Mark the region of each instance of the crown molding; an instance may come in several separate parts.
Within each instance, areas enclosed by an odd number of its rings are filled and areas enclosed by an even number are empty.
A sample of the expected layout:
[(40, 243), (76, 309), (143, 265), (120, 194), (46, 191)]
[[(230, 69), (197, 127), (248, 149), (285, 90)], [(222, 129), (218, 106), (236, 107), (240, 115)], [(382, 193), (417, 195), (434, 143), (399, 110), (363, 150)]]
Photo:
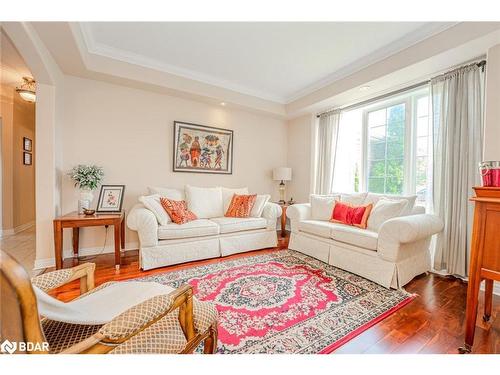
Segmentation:
[(90, 54), (97, 55), (124, 62), (182, 77), (188, 79), (215, 86), (247, 95), (274, 102), (280, 104), (286, 104), (286, 98), (259, 91), (202, 73), (173, 65), (164, 63), (158, 60), (145, 57), (145, 56), (97, 42), (96, 41), (88, 24), (84, 23), (79, 23), (80, 28), (87, 51)]
[(287, 104), (350, 75), (368, 66), (391, 56), (425, 39), (456, 25), (458, 22), (428, 23), (417, 30), (407, 34), (386, 46), (338, 70), (325, 78), (306, 87), (287, 97), (281, 97), (240, 85), (202, 73), (172, 65), (131, 52), (113, 47), (102, 43), (96, 42), (89, 24), (83, 23), (78, 23), (87, 53), (116, 60), (167, 73), (229, 90), (282, 104)]
[(431, 23), (424, 25), (415, 31), (409, 33), (389, 44), (364, 57), (361, 58), (337, 71), (321, 80), (298, 91), (294, 94), (286, 98), (286, 105), (309, 94), (333, 83), (338, 80), (345, 78), (373, 64), (381, 61), (418, 43), (423, 40), (442, 32), (458, 24), (460, 22), (448, 22), (446, 23)]

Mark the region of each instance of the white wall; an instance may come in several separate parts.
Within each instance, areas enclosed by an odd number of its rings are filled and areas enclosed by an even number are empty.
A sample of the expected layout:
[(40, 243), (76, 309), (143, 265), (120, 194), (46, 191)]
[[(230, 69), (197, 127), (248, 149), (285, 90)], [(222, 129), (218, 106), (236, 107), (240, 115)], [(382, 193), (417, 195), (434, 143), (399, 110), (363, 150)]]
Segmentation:
[(309, 114), (292, 120), (288, 121), (288, 154), (287, 166), (292, 167), (292, 180), (288, 183), (287, 198), (293, 197), (296, 202), (303, 203), (309, 201), (309, 195), (311, 191), (312, 175), (312, 132), (315, 116)]
[(486, 78), (485, 113), (485, 130), (483, 159), (486, 160), (500, 161), (500, 44), (488, 49), (487, 58)]
[[(249, 187), (251, 192), (272, 194), (274, 200), (278, 198), (277, 185), (271, 178), (272, 168), (286, 164), (287, 128), (286, 121), (220, 106), (214, 106), (193, 101), (87, 79), (66, 76), (64, 87), (64, 126), (62, 130), (62, 171), (65, 172), (80, 163), (87, 164), (94, 163), (103, 167), (105, 172), (105, 184), (126, 184), (124, 209), (129, 210), (137, 201), (137, 197), (145, 193), (147, 186), (182, 187), (186, 184), (205, 186)], [(234, 154), (233, 175), (221, 175), (189, 173), (172, 173), (173, 120), (190, 122), (205, 125), (226, 128), (234, 130)], [(80, 245), (83, 253), (100, 251), (104, 242), (103, 228), (85, 228), (81, 230)], [(77, 209), (78, 192), (68, 177), (62, 176), (62, 214), (72, 211)], [(127, 230), (127, 248), (137, 248), (137, 238), (135, 232)], [(69, 252), (71, 234), (68, 230), (65, 234), (65, 249)], [(112, 233), (108, 234), (107, 244), (112, 245)], [(95, 195), (94, 207), (98, 197), (98, 190)]]

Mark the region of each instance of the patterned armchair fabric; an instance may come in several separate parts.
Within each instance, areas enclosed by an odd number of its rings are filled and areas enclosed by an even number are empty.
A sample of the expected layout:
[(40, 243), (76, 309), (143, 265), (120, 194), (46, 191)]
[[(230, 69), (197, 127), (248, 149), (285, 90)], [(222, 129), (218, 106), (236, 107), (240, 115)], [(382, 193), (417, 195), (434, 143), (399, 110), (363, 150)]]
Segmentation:
[(161, 295), (152, 298), (140, 304), (135, 306), (121, 314), (110, 322), (102, 326), (98, 333), (104, 336), (104, 341), (120, 342), (126, 339), (152, 322), (158, 319), (163, 315), (170, 310), (173, 304), (174, 300), (171, 295)]
[[(49, 353), (77, 353), (81, 352), (96, 353), (102, 353), (109, 352), (113, 354), (144, 353), (174, 353), (191, 352), (204, 340), (210, 343), (208, 348), (205, 344), (205, 353), (213, 353), (216, 349), (218, 312), (212, 303), (199, 301), (192, 296), (192, 290), (190, 286), (182, 286), (170, 294), (156, 296), (127, 310), (105, 325), (79, 325), (54, 321), (45, 318), (41, 320), (41, 326), (46, 339), (49, 343)], [(77, 279), (85, 280), (80, 284), (86, 286), (81, 289), (83, 293), (78, 298), (100, 291), (116, 282), (106, 282), (95, 288), (93, 286), (93, 275), (95, 268), (95, 264), (87, 263), (68, 269), (64, 269), (46, 273), (31, 279), (33, 285), (46, 292)], [(191, 325), (194, 329), (194, 336), (191, 340), (187, 340), (186, 318), (181, 319), (181, 314), (192, 314)], [(192, 311), (187, 307), (192, 300)], [(87, 345), (82, 345), (83, 342), (91, 342)]]
[(32, 278), (31, 281), (33, 285), (46, 292), (56, 288), (67, 283), (70, 279), (73, 273), (73, 269), (62, 269), (59, 270), (40, 275)]

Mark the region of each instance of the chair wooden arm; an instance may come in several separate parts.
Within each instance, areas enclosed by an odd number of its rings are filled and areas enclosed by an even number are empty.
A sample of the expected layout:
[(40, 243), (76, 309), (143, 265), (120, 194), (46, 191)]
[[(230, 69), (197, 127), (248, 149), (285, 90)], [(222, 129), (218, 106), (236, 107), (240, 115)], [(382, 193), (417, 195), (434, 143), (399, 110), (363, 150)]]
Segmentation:
[(71, 268), (58, 270), (45, 273), (41, 275), (33, 277), (31, 280), (32, 284), (44, 291), (47, 292), (75, 280), (80, 279), (80, 292), (83, 294), (94, 288), (94, 279), (95, 263), (85, 263)]
[(64, 353), (105, 353), (113, 349), (115, 346), (128, 340), (176, 309), (179, 309), (179, 322), (188, 341), (195, 337), (192, 296), (192, 289), (190, 285), (185, 285), (168, 294), (156, 296), (135, 306), (124, 312), (102, 327), (97, 333), (85, 340), (65, 350)]

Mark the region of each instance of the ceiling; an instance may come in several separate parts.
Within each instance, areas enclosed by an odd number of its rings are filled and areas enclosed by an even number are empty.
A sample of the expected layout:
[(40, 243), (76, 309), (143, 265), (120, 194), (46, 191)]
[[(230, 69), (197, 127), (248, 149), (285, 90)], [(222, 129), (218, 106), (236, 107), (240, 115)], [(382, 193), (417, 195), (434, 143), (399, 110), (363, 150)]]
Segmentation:
[(23, 82), (22, 78), (23, 76), (32, 77), (31, 73), (21, 56), (7, 35), (1, 29), (0, 34), (0, 49), (1, 55), (0, 76), (2, 85), (17, 87)]
[(399, 51), (448, 27), (451, 23), (399, 22), (377, 22), (277, 23), (222, 23), (114, 22), (79, 23), (89, 53), (146, 67), (283, 104), (309, 93), (329, 83)]
[[(64, 74), (122, 85), (235, 109), (239, 108), (280, 118), (290, 118), (352, 103), (428, 78), (432, 74), (472, 59), (485, 55), (489, 47), (500, 42), (500, 22), (417, 22), (407, 23), (401, 22), (255, 23), (188, 23), (156, 22), (152, 23), (124, 22), (28, 22), (21, 25), (44, 44), (40, 48), (46, 51)], [(361, 91), (362, 86), (370, 86), (369, 91)]]

